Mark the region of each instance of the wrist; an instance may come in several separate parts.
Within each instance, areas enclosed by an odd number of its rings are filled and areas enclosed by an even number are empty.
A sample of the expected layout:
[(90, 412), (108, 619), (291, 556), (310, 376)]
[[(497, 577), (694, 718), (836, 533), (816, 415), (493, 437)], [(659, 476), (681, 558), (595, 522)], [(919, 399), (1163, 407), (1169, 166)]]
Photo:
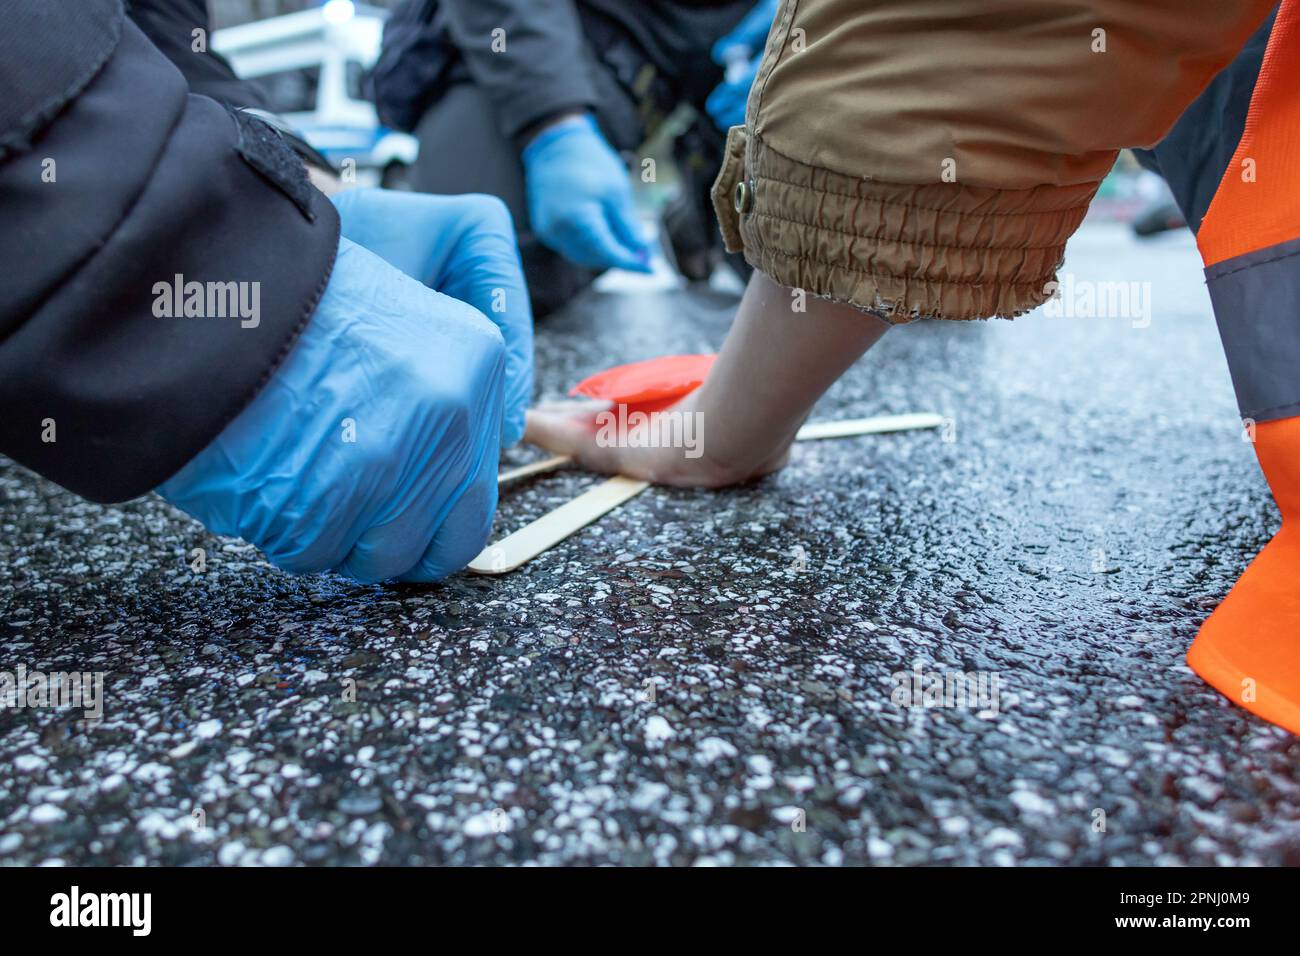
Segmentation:
[(593, 116), (588, 111), (564, 114), (546, 121), (523, 147), (522, 156), (526, 164), (552, 143), (585, 130), (594, 135), (603, 142), (603, 135)]
[(590, 114), (585, 108), (572, 108), (553, 113), (531, 123), (522, 130), (516, 141), (525, 149), (530, 143), (543, 133), (556, 126), (571, 125)]
[(560, 112), (541, 121), (535, 126), (532, 132), (533, 138), (549, 129), (560, 126), (569, 125), (578, 125), (592, 120), (592, 115), (587, 109), (574, 109)]

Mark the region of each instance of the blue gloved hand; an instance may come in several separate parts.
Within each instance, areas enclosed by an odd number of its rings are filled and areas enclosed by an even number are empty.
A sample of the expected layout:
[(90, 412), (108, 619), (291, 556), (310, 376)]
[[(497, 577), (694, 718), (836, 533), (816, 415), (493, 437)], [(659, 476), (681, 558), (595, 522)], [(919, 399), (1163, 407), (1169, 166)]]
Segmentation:
[(483, 314), (458, 299), (432, 291), (360, 246), (342, 238), (333, 272), (318, 307), (284, 361), (249, 405), (202, 451), (157, 491), (218, 534), (239, 536), (259, 547), (275, 565), (295, 573), (332, 569), (367, 583), (385, 579), (432, 582), (471, 562), (486, 542), (497, 498), (497, 465), (506, 359), (501, 332)]
[(592, 117), (585, 115), (562, 120), (539, 133), (523, 150), (528, 208), (531, 224), (540, 241), (576, 264), (599, 270), (616, 267), (641, 272), (651, 272), (649, 247), (640, 233), (627, 170), (623, 162), (606, 141)]
[(779, 6), (779, 0), (759, 0), (740, 22), (727, 34), (716, 41), (712, 49), (712, 58), (719, 65), (727, 67), (737, 59), (748, 61), (762, 52)]
[(710, 93), (705, 104), (706, 110), (720, 130), (727, 131), (730, 127), (744, 125), (749, 93), (763, 56), (759, 54), (747, 62), (738, 63), (727, 70), (727, 78)]
[(779, 0), (760, 0), (733, 30), (716, 41), (712, 49), (712, 59), (725, 68), (725, 79), (710, 94), (706, 101), (706, 111), (722, 131), (744, 124), (748, 95), (761, 63), (764, 47), (779, 5)]
[(388, 263), (435, 290), (474, 306), (498, 327), (504, 338), (507, 352), (504, 425), (500, 442), (506, 448), (522, 439), (526, 412), (532, 398), (533, 368), (533, 321), (515, 234), (508, 209), (495, 197), (476, 195), (443, 196), (372, 189), (347, 190), (331, 198), (340, 213), (342, 236), (384, 258)]

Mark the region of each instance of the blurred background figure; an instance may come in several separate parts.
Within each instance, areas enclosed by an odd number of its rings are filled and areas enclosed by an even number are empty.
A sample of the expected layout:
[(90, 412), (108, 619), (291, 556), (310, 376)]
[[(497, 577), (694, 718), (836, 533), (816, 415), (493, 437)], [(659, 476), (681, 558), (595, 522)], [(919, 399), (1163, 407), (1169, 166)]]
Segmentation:
[[(535, 311), (539, 316), (562, 306), (609, 267), (649, 272), (650, 249), (636, 211), (627, 160), (633, 154), (632, 174), (644, 184), (658, 183), (659, 171), (647, 140), (665, 144), (679, 187), (662, 214), (661, 237), (670, 261), (687, 280), (705, 280), (724, 256), (708, 193), (721, 162), (726, 126), (743, 121), (744, 103), (777, 3), (773, 0), (557, 0), (403, 0), (385, 27), (382, 53), (372, 76), (379, 116), (386, 126), (415, 133), (421, 146), (409, 182), (417, 190), (441, 193), (484, 192), (503, 198), (514, 216)], [(744, 279), (750, 270), (737, 256), (729, 262)]]
[(1156, 172), (1145, 170), (1136, 178), (1136, 191), (1144, 204), (1136, 210), (1130, 225), (1135, 235), (1142, 238), (1157, 236), (1167, 232), (1186, 229), (1187, 223), (1177, 201), (1165, 180)]

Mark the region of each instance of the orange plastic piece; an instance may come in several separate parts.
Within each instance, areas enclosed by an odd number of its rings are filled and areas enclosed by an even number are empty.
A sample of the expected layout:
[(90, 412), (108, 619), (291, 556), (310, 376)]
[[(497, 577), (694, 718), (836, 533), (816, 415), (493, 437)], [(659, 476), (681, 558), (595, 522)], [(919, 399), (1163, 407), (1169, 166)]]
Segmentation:
[(614, 367), (589, 377), (569, 391), (571, 396), (582, 396), (625, 405), (631, 410), (647, 412), (665, 408), (697, 388), (704, 380), (716, 358), (715, 354), (666, 356)]
[(1240, 706), (1296, 734), (1300, 734), (1300, 416), (1255, 425), (1255, 445), (1257, 456), (1282, 515), (1282, 528), (1251, 563), (1226, 598), (1203, 625), (1187, 656), (1188, 665), (1201, 677)]

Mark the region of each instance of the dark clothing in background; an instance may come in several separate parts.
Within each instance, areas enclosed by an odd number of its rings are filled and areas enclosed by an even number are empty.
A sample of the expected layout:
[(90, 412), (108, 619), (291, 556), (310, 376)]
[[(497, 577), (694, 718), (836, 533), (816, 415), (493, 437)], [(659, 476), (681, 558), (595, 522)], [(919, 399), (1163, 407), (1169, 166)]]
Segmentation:
[[(271, 376), (317, 305), (336, 255), (339, 221), (331, 204), (309, 185), (299, 159), (270, 127), (191, 92), (185, 78), (126, 16), (121, 0), (8, 0), (0, 47), (0, 244), (0, 452), (87, 498), (110, 502), (143, 494), (172, 475), (215, 437)], [(172, 284), (178, 274), (187, 282), (258, 283), (260, 305), (256, 327), (246, 327), (239, 318), (155, 316), (156, 283)]]
[[(503, 135), (513, 139), (547, 118), (573, 109), (596, 108), (601, 101), (599, 69), (617, 75), (620, 50), (585, 40), (593, 34), (630, 48), (676, 89), (680, 99), (699, 106), (722, 78), (722, 70), (710, 58), (711, 45), (735, 26), (754, 4), (751, 0), (425, 0), (409, 0), (395, 9), (385, 29), (384, 47), (373, 74), (379, 116), (388, 126), (413, 132), (428, 107), (453, 83), (471, 79), (485, 91)], [(494, 30), (504, 30), (505, 51), (493, 52)]]
[(539, 4), (536, 0), (410, 0), (395, 10), (385, 29), (383, 51), (372, 75), (380, 118), (388, 125), (416, 133), (422, 147), (409, 184), (419, 191), (443, 193), (484, 192), (503, 198), (514, 217), (535, 315), (543, 316), (562, 306), (593, 281), (598, 273), (568, 261), (539, 242), (530, 229), (520, 151), (531, 134), (548, 119), (573, 111), (592, 111), (610, 144), (622, 152), (634, 151), (681, 102), (695, 106), (700, 118), (673, 146), (683, 191), (674, 216), (673, 240), (705, 250), (718, 244), (707, 191), (721, 162), (724, 138), (703, 112), (704, 100), (722, 79), (722, 69), (711, 60), (711, 47), (752, 8), (753, 0), (564, 0)]

